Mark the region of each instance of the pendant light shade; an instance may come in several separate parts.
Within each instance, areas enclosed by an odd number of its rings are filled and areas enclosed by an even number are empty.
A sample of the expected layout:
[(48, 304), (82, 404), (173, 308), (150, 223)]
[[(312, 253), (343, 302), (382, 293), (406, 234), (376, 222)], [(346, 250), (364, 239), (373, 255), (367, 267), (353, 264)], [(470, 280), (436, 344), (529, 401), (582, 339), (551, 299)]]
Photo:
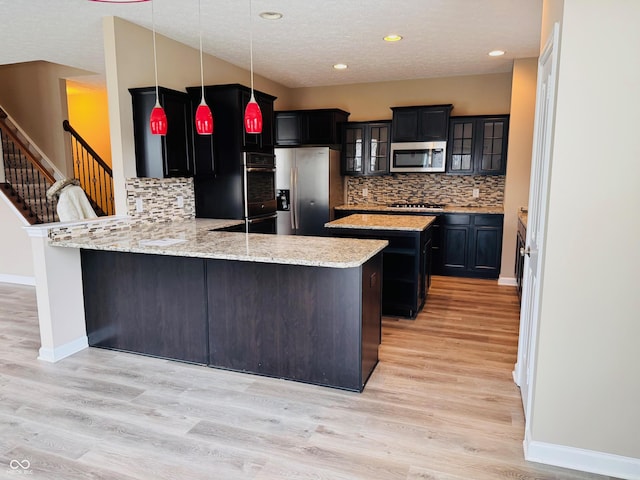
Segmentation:
[(157, 135), (166, 135), (168, 128), (167, 118), (163, 108), (160, 105), (157, 101), (156, 104), (152, 110), (150, 117), (150, 129), (152, 134)]
[(245, 129), (247, 133), (256, 134), (260, 134), (262, 131), (262, 127), (263, 123), (262, 114), (260, 108), (255, 99), (252, 92), (251, 98), (246, 107), (245, 112), (244, 119)]
[(207, 104), (205, 102), (203, 97), (201, 102), (197, 108), (195, 117), (196, 129), (197, 133), (201, 135), (212, 135), (214, 127), (213, 118), (211, 111)]
[(255, 99), (254, 94), (254, 84), (253, 61), (253, 45), (252, 22), (252, 1), (249, 0), (250, 31), (250, 61), (251, 83), (251, 96), (246, 108), (244, 116), (244, 122), (246, 133), (254, 134), (258, 134), (262, 133), (262, 114), (260, 108)]
[(211, 135), (213, 132), (214, 126), (212, 113), (205, 100), (204, 90), (203, 67), (202, 36), (201, 5), (201, 0), (198, 0), (199, 39), (201, 84), (202, 91), (201, 92), (201, 101), (196, 111), (195, 118), (196, 130), (199, 135)]
[(151, 0), (152, 20), (153, 42), (154, 64), (156, 98), (156, 102), (150, 116), (150, 129), (152, 134), (157, 135), (167, 135), (168, 124), (166, 115), (159, 101), (157, 65), (156, 38), (154, 12), (153, 0)]

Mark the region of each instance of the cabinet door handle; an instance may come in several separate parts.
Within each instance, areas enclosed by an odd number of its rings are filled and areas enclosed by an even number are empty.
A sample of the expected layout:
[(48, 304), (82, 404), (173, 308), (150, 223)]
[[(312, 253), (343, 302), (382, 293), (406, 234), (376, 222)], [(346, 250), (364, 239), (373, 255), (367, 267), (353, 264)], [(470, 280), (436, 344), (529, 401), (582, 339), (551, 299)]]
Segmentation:
[(530, 247), (525, 247), (527, 248), (521, 247), (520, 250), (520, 256), (524, 257), (526, 255), (530, 256)]

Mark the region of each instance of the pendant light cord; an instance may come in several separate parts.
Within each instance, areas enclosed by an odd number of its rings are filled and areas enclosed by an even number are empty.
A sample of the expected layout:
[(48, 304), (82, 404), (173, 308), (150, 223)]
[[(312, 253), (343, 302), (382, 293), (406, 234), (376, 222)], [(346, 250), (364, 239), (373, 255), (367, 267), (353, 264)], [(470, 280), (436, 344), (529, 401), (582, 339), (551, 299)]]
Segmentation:
[(199, 31), (200, 61), (201, 79), (201, 83), (202, 93), (201, 102), (204, 103), (204, 91), (203, 68), (203, 64), (202, 41), (202, 32), (201, 9), (201, 0), (198, 0), (198, 7), (199, 27)]
[(254, 82), (253, 63), (253, 39), (252, 16), (252, 0), (249, 0), (250, 25), (250, 58), (251, 80), (251, 95), (253, 99)]
[(154, 9), (154, 2), (155, 1), (151, 0), (152, 20), (153, 41), (154, 61), (155, 82), (156, 88), (156, 106), (160, 105), (159, 104), (159, 93), (158, 84), (157, 63), (156, 40), (155, 24)]

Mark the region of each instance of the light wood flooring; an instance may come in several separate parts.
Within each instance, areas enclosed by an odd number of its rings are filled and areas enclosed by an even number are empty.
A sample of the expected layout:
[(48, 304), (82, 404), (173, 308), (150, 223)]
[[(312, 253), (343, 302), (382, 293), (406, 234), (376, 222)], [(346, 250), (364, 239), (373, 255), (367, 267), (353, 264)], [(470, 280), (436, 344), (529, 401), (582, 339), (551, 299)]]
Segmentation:
[(30, 473), (33, 480), (112, 479), (203, 479), (388, 480), (601, 479), (605, 477), (525, 462), (522, 454), (523, 416), (519, 393), (511, 374), (516, 357), (518, 328), (518, 302), (514, 287), (498, 287), (496, 282), (435, 277), (426, 308), (415, 321), (384, 318), (380, 362), (361, 394), (93, 348), (89, 348), (55, 364), (38, 361), (39, 337), (34, 288), (0, 283), (0, 478), (24, 478), (16, 474)]

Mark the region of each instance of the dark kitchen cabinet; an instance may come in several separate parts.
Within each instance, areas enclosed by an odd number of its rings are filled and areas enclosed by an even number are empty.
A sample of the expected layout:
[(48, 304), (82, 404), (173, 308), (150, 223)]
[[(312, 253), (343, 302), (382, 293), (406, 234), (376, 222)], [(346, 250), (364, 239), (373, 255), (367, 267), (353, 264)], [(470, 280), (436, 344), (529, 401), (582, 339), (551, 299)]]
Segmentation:
[(191, 140), (192, 136), (192, 118), (189, 97), (186, 93), (177, 91), (162, 87), (157, 88), (160, 104), (164, 108), (167, 119), (168, 128), (166, 136), (152, 135), (149, 125), (149, 118), (156, 101), (156, 87), (130, 88), (132, 99), (135, 149), (137, 176), (158, 178), (173, 177), (188, 177), (194, 174), (193, 152)]
[(502, 241), (503, 215), (499, 214), (444, 214), (441, 219), (440, 232), (440, 265), (438, 269), (440, 274), (445, 275), (484, 278), (498, 278), (500, 269)]
[(450, 174), (504, 175), (506, 171), (509, 119), (508, 114), (498, 116), (484, 116), (452, 117), (450, 121), (447, 154), (446, 172)]
[[(230, 151), (237, 152), (243, 151), (272, 153), (274, 144), (273, 131), (274, 127), (273, 116), (274, 112), (273, 105), (276, 97), (257, 91), (253, 91), (256, 101), (260, 107), (263, 119), (263, 129), (261, 134), (247, 134), (244, 127), (244, 113), (246, 106), (250, 99), (251, 90), (247, 87), (237, 84), (205, 86), (205, 99), (212, 112), (214, 123), (213, 139), (209, 136), (201, 136), (194, 132), (194, 143), (196, 155), (196, 176), (219, 172), (216, 159), (223, 160)], [(201, 100), (201, 87), (188, 87), (187, 91), (190, 97), (193, 115)]]
[(387, 240), (389, 244), (383, 251), (382, 286), (382, 314), (414, 318), (423, 307), (425, 303), (431, 281), (432, 241), (430, 227), (420, 232), (416, 231), (394, 230), (341, 228), (332, 227), (328, 229), (333, 236), (354, 238), (377, 239)]
[(347, 122), (349, 113), (339, 109), (318, 109), (314, 110), (302, 110), (280, 111), (275, 112), (275, 145), (280, 146), (333, 146), (342, 144), (342, 125)]
[(382, 175), (389, 173), (390, 135), (391, 121), (378, 121), (376, 122), (349, 122), (344, 124), (342, 136), (343, 140), (342, 149), (342, 174), (356, 176)]
[(392, 142), (404, 142), (447, 141), (450, 113), (453, 107), (450, 103), (447, 105), (422, 106), (400, 107), (392, 107), (393, 114), (392, 119)]

